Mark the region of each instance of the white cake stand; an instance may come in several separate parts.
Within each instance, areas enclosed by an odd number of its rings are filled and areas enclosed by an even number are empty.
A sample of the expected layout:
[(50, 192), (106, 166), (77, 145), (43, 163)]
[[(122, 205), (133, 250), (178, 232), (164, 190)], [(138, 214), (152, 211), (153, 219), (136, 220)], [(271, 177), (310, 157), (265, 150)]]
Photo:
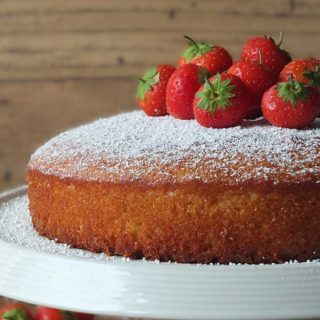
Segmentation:
[[(129, 261), (123, 259), (101, 260), (77, 257), (59, 254), (51, 254), (30, 249), (9, 241), (0, 240), (0, 294), (12, 298), (31, 303), (52, 306), (65, 309), (107, 315), (167, 319), (309, 319), (320, 318), (320, 262), (293, 263), (280, 265), (202, 265), (157, 263)], [(0, 195), (0, 219), (5, 207), (4, 203), (14, 199), (18, 200), (27, 190), (24, 188)], [(17, 232), (25, 232), (21, 230), (17, 226)], [(13, 218), (16, 212), (12, 212)], [(0, 229), (0, 235), (4, 231)]]

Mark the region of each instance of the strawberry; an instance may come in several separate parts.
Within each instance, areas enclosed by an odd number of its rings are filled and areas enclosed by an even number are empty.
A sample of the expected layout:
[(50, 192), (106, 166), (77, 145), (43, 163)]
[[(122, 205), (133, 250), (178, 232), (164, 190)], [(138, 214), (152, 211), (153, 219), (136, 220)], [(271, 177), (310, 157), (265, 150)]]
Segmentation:
[(204, 84), (197, 93), (193, 103), (195, 118), (202, 126), (216, 128), (225, 128), (237, 125), (247, 114), (252, 106), (252, 98), (241, 79), (235, 75), (224, 73), (222, 75), (218, 74), (210, 79), (206, 79)]
[(311, 79), (309, 77), (315, 74), (318, 74), (318, 78), (320, 78), (320, 60), (311, 58), (309, 59), (300, 59), (294, 60), (287, 64), (282, 70), (279, 77), (279, 81), (287, 81), (292, 76), (294, 80), (300, 81), (301, 82), (305, 84), (309, 84)]
[(93, 320), (95, 318), (93, 314), (89, 314), (85, 313), (76, 312), (74, 313), (76, 320)]
[(176, 69), (169, 80), (167, 87), (167, 93), (166, 97), (167, 103), (167, 109), (169, 114), (179, 119), (194, 119), (193, 109), (192, 105), (195, 94), (200, 87), (204, 82), (204, 78), (208, 76), (208, 72), (204, 69), (194, 64), (184, 64)]
[(320, 92), (320, 64), (317, 64), (317, 65), (314, 70), (308, 70), (305, 72), (304, 73), (304, 77), (308, 79), (308, 84), (309, 86), (318, 87), (318, 88)]
[(264, 93), (262, 100), (262, 111), (266, 119), (272, 124), (276, 126), (288, 128), (302, 128), (310, 124), (316, 117), (320, 111), (320, 96), (319, 91), (315, 88), (306, 86), (301, 82), (291, 79), (286, 82), (281, 82), (273, 86)]
[(257, 116), (261, 114), (260, 107), (261, 99), (265, 91), (277, 82), (277, 78), (275, 74), (265, 67), (262, 63), (258, 63), (249, 61), (240, 61), (242, 60), (236, 62), (228, 69), (227, 73), (236, 75), (241, 79), (250, 93), (253, 98), (253, 108), (249, 114), (251, 119), (255, 113)]
[(259, 63), (260, 57), (260, 51), (262, 55), (262, 64), (273, 72), (278, 76), (283, 67), (292, 60), (290, 55), (287, 51), (280, 48), (283, 38), (282, 32), (280, 32), (280, 39), (278, 44), (276, 44), (273, 38), (265, 36), (264, 37), (260, 36), (249, 39), (245, 44), (242, 51), (241, 59), (247, 61), (251, 61)]
[(147, 71), (142, 78), (139, 79), (139, 83), (137, 97), (137, 102), (147, 115), (152, 116), (162, 116), (167, 114), (166, 105), (166, 89), (168, 81), (170, 77), (175, 70), (175, 68), (169, 65), (161, 64), (155, 67), (148, 70)]
[(31, 320), (33, 319), (32, 315), (30, 311), (24, 304), (15, 302), (16, 303), (10, 303), (4, 306), (0, 309), (0, 320)]
[(36, 308), (35, 320), (92, 320), (94, 319), (94, 315), (90, 314), (81, 313), (62, 310), (49, 307), (39, 306)]
[(42, 306), (38, 306), (36, 310), (35, 319), (36, 320), (66, 320), (71, 319), (69, 320), (74, 320), (74, 317), (72, 313), (67, 311), (63, 311), (58, 309), (47, 307)]
[(232, 59), (228, 51), (222, 47), (218, 46), (214, 46), (209, 44), (205, 42), (198, 43), (186, 35), (185, 37), (188, 41), (189, 46), (183, 53), (182, 57), (179, 59), (178, 64), (180, 66), (188, 63), (195, 64), (206, 69), (212, 75), (226, 70), (230, 67), (232, 63)]

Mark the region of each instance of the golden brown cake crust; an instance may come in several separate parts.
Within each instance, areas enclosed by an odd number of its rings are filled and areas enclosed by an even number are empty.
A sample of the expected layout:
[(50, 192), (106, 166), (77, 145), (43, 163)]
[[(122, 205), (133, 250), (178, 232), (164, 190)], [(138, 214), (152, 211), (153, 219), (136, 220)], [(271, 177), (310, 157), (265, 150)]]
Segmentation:
[(269, 126), (264, 120), (246, 121), (239, 127), (227, 129), (209, 129), (200, 127), (193, 121), (182, 121), (168, 117), (150, 118), (138, 111), (102, 120), (62, 134), (38, 149), (31, 158), (28, 168), (28, 191), (33, 224), (39, 233), (53, 239), (95, 252), (104, 252), (110, 255), (123, 255), (128, 257), (203, 263), (217, 262), (266, 263), (320, 258), (320, 123), (316, 122), (313, 126), (305, 130), (282, 129)]
[(302, 260), (320, 258), (320, 233), (315, 231), (320, 230), (320, 191), (304, 190), (288, 191), (284, 188), (257, 190), (253, 188), (224, 191), (205, 186), (195, 186), (189, 185), (146, 188), (135, 185), (115, 185), (97, 182), (83, 182), (47, 176), (33, 170), (28, 174), (29, 186), (30, 209), (35, 228), (42, 235), (76, 247), (96, 252), (104, 252), (110, 255), (121, 255), (133, 258), (157, 259), (165, 261), (208, 263), (212, 262), (227, 263), (231, 262), (248, 263), (259, 263), (282, 262), (293, 259)]

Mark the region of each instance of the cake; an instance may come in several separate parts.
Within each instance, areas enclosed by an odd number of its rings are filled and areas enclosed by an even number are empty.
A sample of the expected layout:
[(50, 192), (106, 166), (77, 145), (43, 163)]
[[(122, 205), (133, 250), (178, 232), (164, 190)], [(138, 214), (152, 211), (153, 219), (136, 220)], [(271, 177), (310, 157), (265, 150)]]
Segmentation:
[(148, 117), (140, 110), (99, 120), (62, 133), (42, 146), (32, 155), (27, 168), (29, 204), (33, 225), (40, 235), (90, 251), (123, 256), (135, 259), (144, 258), (185, 263), (279, 263), (291, 260), (303, 261), (320, 258), (320, 119), (304, 130), (286, 129), (271, 126), (263, 118), (242, 121), (241, 125), (225, 129), (214, 129), (202, 127), (193, 120), (183, 121), (168, 116), (160, 117)]

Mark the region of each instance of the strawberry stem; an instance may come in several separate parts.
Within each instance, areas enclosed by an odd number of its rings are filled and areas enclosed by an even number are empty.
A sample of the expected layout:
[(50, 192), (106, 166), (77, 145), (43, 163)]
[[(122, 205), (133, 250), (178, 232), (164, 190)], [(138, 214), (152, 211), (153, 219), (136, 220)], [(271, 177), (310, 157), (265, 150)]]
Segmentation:
[(283, 33), (281, 30), (279, 33), (279, 44), (278, 42), (277, 46), (279, 49), (281, 45), (282, 45), (283, 39)]
[(294, 82), (294, 78), (292, 73), (290, 73), (288, 79), (288, 81), (292, 84)]
[(146, 83), (146, 80), (142, 78), (139, 78), (137, 79), (143, 83)]
[(199, 47), (196, 41), (194, 40), (190, 37), (186, 35), (184, 35), (185, 40), (186, 39), (194, 46), (198, 49), (199, 49)]
[(212, 81), (206, 77), (205, 80), (204, 86), (202, 90), (195, 95), (199, 100), (197, 104), (198, 108), (202, 109), (211, 113), (213, 113), (218, 109), (224, 109), (228, 108), (231, 104), (230, 99), (235, 96), (232, 92), (235, 87), (236, 86), (231, 84), (231, 79), (222, 80), (221, 76), (218, 72)]
[(214, 96), (215, 94), (215, 90), (212, 83), (211, 82), (208, 77), (205, 77), (204, 79), (204, 83), (206, 83), (211, 89)]
[(281, 49), (280, 46), (281, 46), (283, 41), (284, 35), (282, 31), (280, 31), (279, 34), (279, 42), (280, 43), (276, 44), (274, 39), (272, 37), (268, 36), (265, 35), (264, 37), (269, 40), (272, 41), (275, 46), (281, 50), (281, 51), (285, 56), (287, 60), (287, 62), (288, 64), (291, 60), (292, 62), (292, 57), (290, 53), (286, 50), (285, 49)]
[(259, 64), (262, 65), (262, 60), (263, 56), (262, 58), (262, 53), (260, 49), (259, 48), (258, 54), (259, 52)]
[(200, 42), (198, 43), (194, 40), (188, 36), (185, 35), (184, 38), (188, 40), (188, 43), (189, 47), (183, 52), (183, 56), (186, 60), (188, 64), (193, 58), (194, 58), (198, 57), (206, 53), (212, 49), (213, 47), (209, 44), (205, 42)]

